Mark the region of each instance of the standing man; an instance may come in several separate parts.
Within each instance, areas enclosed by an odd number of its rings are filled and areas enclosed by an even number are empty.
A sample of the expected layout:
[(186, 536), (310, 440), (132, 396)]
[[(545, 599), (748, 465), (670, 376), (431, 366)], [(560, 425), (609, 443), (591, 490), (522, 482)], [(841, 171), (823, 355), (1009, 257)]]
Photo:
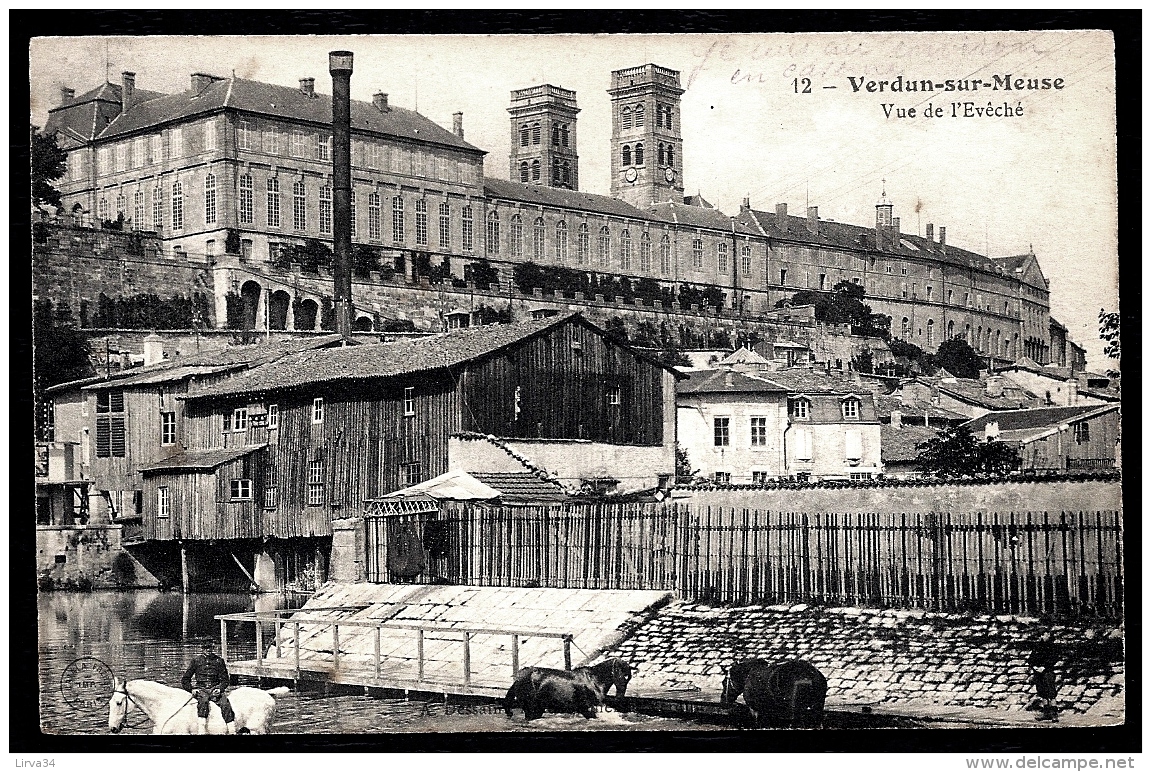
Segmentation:
[(211, 639), (206, 639), (202, 645), (202, 654), (195, 656), (182, 677), (182, 688), (192, 693), (197, 701), (197, 715), (200, 721), (201, 734), (208, 734), (208, 720), (211, 702), (217, 702), (226, 725), (226, 734), (236, 734), (235, 715), (226, 694), (226, 690), (230, 683), (230, 677), (224, 660), (218, 655), (216, 643)]

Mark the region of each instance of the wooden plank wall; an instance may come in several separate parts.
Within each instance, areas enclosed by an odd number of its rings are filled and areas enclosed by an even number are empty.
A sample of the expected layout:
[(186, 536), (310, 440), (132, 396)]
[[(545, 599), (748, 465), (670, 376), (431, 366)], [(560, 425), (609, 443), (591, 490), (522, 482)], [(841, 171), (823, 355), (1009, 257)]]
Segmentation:
[[(435, 515), (404, 515), (404, 523), (430, 546), (428, 571), (415, 581), (444, 580), (463, 584), (612, 589), (676, 590), (682, 597), (734, 603), (793, 603), (920, 608), (942, 611), (993, 611), (997, 613), (1122, 616), (1122, 513), (1114, 510), (1047, 512), (891, 512), (809, 513), (667, 503), (517, 507), (451, 504)], [(392, 581), (386, 569), (386, 537), (400, 522), (368, 517), (369, 580)]]

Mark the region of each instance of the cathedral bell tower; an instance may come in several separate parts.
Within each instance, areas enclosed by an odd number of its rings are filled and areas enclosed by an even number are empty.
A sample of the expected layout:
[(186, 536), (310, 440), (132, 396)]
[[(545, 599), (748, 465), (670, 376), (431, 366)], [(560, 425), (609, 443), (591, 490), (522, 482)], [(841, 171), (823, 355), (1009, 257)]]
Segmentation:
[(682, 140), (680, 130), (680, 98), (684, 91), (680, 86), (679, 72), (651, 64), (644, 65), (612, 72), (612, 86), (608, 91), (612, 101), (611, 176), (611, 195), (640, 208), (646, 208), (649, 204), (670, 201), (681, 203), (683, 199), (682, 164)]
[(576, 92), (548, 84), (511, 91), (511, 106), (507, 109), (511, 117), (511, 142), (509, 156), (509, 179), (514, 181), (574, 190), (578, 190), (578, 155), (576, 149), (576, 117), (579, 111), (576, 102)]

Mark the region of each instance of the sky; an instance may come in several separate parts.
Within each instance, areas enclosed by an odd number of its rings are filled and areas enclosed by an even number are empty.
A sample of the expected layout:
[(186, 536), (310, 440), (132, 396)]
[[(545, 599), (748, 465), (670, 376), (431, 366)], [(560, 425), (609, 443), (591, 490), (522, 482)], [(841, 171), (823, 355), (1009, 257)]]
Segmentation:
[[(30, 53), (31, 122), (41, 126), (64, 85), (80, 93), (134, 70), (138, 88), (167, 92), (188, 89), (190, 73), (205, 72), (295, 86), (302, 77), (315, 77), (317, 91), (332, 93), (326, 54), (340, 48), (355, 52), (352, 97), (369, 102), (374, 91), (386, 91), (393, 105), (412, 108), (449, 129), (455, 111), (463, 111), (466, 140), (487, 152), (485, 174), (506, 179), (510, 124), (507, 110), (510, 90), (548, 83), (577, 91), (580, 180), (584, 191), (609, 194), (610, 71), (652, 62), (681, 72), (684, 192), (697, 193), (730, 215), (747, 196), (755, 209), (770, 210), (783, 201), (795, 215), (818, 205), (820, 218), (865, 225), (874, 223), (875, 204), (885, 189), (904, 231), (923, 233), (927, 223), (946, 227), (948, 243), (996, 257), (1034, 251), (1051, 286), (1051, 312), (1087, 350), (1089, 368), (1112, 368), (1098, 337), (1097, 311), (1118, 309), (1114, 56), (1111, 34), (1092, 30), (979, 33), (872, 33), (636, 35), (116, 37), (34, 38)], [(1010, 74), (1014, 79), (1063, 79), (1060, 89), (890, 93), (891, 82), (986, 81)], [(1001, 114), (952, 117), (954, 102)]]

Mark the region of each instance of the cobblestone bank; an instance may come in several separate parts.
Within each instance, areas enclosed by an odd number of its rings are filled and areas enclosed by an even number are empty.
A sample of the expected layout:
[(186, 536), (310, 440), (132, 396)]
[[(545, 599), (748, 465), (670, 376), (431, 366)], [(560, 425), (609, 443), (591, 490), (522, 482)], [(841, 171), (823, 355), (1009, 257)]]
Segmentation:
[(815, 608), (804, 605), (731, 608), (718, 608), (675, 602), (639, 628), (609, 655), (623, 657), (635, 666), (634, 690), (719, 690), (727, 667), (735, 661), (755, 657), (773, 661), (795, 658), (808, 659), (828, 677), (828, 702), (863, 704), (932, 703), (940, 706), (1023, 711), (1036, 700), (1035, 667), (1046, 656), (1053, 663), (1058, 685), (1057, 705), (1061, 711), (1085, 712), (1103, 701), (1113, 702), (1123, 692), (1123, 627), (1083, 624), (1055, 624), (1028, 617), (936, 614), (921, 611), (848, 608)]

